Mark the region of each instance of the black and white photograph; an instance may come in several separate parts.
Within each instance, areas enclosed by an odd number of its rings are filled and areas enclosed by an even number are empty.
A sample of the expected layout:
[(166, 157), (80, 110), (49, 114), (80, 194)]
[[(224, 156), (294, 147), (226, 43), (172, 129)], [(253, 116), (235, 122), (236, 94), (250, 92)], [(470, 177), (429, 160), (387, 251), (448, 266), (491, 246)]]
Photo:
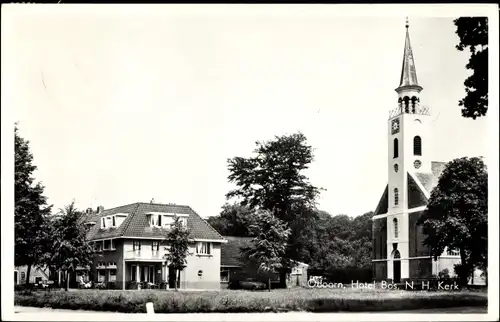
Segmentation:
[(498, 5), (459, 5), (213, 4), (47, 5), (22, 3), (2, 5), (2, 173), (2, 320), (22, 321), (85, 320), (293, 321), (360, 320), (368, 321), (421, 320), (489, 321), (499, 319), (498, 298)]

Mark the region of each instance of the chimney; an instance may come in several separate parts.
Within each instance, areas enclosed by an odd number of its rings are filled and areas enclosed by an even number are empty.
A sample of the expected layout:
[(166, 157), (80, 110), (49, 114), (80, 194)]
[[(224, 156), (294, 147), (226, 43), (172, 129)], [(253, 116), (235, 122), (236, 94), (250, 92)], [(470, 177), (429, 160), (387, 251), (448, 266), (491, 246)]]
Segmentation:
[(104, 207), (102, 206), (98, 206), (97, 208), (97, 212), (98, 214), (102, 212), (103, 210), (104, 212)]
[(86, 210), (86, 214), (89, 215), (93, 213), (93, 209), (91, 208), (87, 208)]
[(153, 197), (150, 202), (150, 204), (153, 204), (155, 200), (154, 199)]

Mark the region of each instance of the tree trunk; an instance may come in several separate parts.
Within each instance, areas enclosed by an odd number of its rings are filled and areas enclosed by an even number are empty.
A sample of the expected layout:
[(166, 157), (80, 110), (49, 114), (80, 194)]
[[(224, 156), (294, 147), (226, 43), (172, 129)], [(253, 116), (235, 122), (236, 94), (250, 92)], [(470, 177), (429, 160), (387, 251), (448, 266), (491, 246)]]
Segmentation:
[(466, 256), (465, 251), (463, 247), (460, 248), (460, 253), (461, 259), (460, 268), (458, 272), (459, 285), (462, 289), (468, 286), (468, 278), (470, 274), (469, 264), (466, 259)]
[(175, 274), (175, 280), (174, 278), (175, 289), (176, 293), (178, 290), (178, 276), (181, 274), (178, 274), (178, 270), (176, 269), (174, 270)]
[(69, 270), (67, 270), (66, 273), (66, 280), (65, 287), (65, 291), (68, 291), (69, 289)]
[(286, 281), (287, 275), (287, 271), (285, 270), (280, 270), (279, 275), (279, 284), (280, 288), (287, 288), (287, 279)]
[(271, 279), (269, 276), (268, 281), (268, 289), (270, 293), (271, 291)]
[(32, 265), (30, 264), (28, 264), (27, 267), (26, 278), (25, 283), (28, 284), (29, 284), (30, 278), (31, 269)]

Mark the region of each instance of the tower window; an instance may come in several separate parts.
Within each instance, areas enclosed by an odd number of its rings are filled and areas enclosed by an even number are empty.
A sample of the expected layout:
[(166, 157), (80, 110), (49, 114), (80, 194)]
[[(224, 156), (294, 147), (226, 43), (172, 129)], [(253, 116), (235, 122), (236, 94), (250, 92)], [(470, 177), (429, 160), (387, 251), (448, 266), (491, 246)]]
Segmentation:
[(398, 221), (395, 217), (393, 220), (394, 234), (394, 238), (398, 238)]
[(394, 188), (394, 205), (398, 205), (399, 201), (399, 193), (398, 188)]
[(414, 155), (421, 156), (422, 154), (422, 141), (420, 136), (415, 136), (414, 139)]
[(409, 104), (410, 98), (407, 96), (405, 96), (403, 100), (404, 102), (405, 113), (409, 113)]
[(397, 158), (399, 153), (397, 152), (399, 152), (398, 145), (398, 140), (396, 137), (394, 140), (393, 153), (394, 151), (393, 155), (394, 154), (393, 158)]

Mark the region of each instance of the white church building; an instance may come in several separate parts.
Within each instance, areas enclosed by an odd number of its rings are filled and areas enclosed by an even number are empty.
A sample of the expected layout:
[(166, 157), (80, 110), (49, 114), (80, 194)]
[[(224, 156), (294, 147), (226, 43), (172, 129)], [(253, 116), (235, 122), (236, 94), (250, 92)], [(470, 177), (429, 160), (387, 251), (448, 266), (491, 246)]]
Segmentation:
[(420, 94), (423, 89), (418, 83), (407, 23), (403, 62), (399, 86), (396, 88), (398, 104), (396, 108), (390, 111), (387, 126), (388, 148), (388, 183), (373, 216), (373, 253), (372, 257), (374, 280), (388, 280), (397, 283), (409, 279), (424, 279), (432, 277), (447, 268), (451, 277), (454, 273), (454, 264), (460, 263), (459, 252), (447, 250), (436, 260), (431, 259), (429, 248), (423, 245), (424, 235), (421, 226), (416, 224), (426, 207), (432, 190), (437, 184), (445, 163), (433, 161), (431, 153), (431, 111), (420, 103)]

